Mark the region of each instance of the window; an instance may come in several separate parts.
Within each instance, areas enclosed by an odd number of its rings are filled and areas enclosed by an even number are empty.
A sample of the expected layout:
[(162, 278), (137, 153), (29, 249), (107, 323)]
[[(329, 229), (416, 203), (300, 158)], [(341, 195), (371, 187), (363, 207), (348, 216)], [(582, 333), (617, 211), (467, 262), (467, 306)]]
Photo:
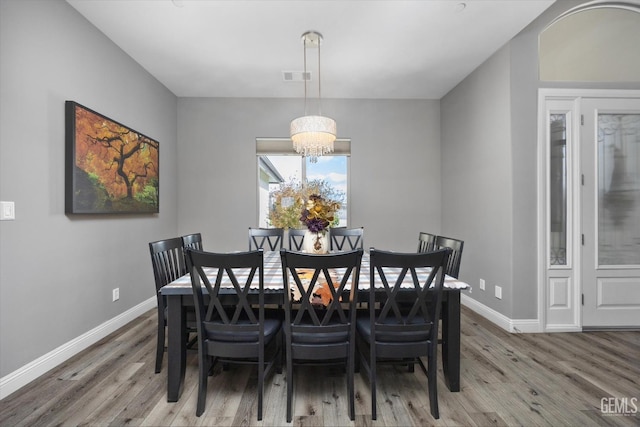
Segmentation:
[[(269, 212), (279, 203), (284, 207), (292, 206), (296, 201), (291, 197), (275, 197), (274, 193), (287, 186), (296, 188), (307, 183), (320, 183), (339, 199), (341, 206), (335, 226), (346, 227), (349, 222), (348, 208), (349, 182), (348, 174), (349, 164), (350, 140), (337, 140), (335, 144), (335, 151), (333, 155), (319, 157), (317, 163), (312, 163), (307, 159), (294, 152), (289, 139), (257, 139), (258, 190), (258, 227), (273, 227)], [(297, 225), (297, 208), (292, 214), (289, 223)]]
[(550, 200), (549, 227), (550, 231), (549, 242), (550, 265), (567, 265), (567, 229), (568, 225), (567, 214), (567, 113), (551, 113), (549, 117), (550, 127), (549, 156), (549, 194)]

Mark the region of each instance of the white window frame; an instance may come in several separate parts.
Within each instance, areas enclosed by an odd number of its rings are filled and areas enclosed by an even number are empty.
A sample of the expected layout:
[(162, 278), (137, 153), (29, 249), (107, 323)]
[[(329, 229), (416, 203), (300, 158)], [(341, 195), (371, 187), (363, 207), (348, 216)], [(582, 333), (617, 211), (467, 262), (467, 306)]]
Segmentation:
[[(290, 138), (256, 138), (256, 162), (255, 166), (256, 180), (256, 223), (260, 225), (260, 180), (258, 163), (261, 156), (275, 155), (280, 156), (293, 156), (302, 157), (293, 150), (293, 144)], [(350, 171), (351, 149), (351, 140), (347, 138), (339, 138), (334, 143), (334, 152), (329, 155), (335, 156), (346, 156), (347, 167), (347, 192), (346, 196), (347, 210), (346, 214), (347, 218), (347, 224), (352, 224), (351, 217), (350, 201), (351, 197), (351, 175)], [(302, 166), (302, 176), (306, 177), (306, 162), (301, 160)]]

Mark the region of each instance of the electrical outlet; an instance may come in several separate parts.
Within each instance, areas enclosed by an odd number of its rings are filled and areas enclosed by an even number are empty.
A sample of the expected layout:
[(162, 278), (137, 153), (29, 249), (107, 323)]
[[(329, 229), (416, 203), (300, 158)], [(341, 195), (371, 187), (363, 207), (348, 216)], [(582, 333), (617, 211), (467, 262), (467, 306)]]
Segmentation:
[(502, 299), (502, 288), (499, 286), (495, 286), (495, 297), (498, 299)]
[(15, 203), (12, 201), (1, 201), (0, 204), (0, 220), (15, 220)]
[(485, 280), (483, 279), (479, 279), (479, 286), (480, 290), (485, 290)]
[(112, 292), (113, 302), (119, 300), (119, 288), (114, 288)]

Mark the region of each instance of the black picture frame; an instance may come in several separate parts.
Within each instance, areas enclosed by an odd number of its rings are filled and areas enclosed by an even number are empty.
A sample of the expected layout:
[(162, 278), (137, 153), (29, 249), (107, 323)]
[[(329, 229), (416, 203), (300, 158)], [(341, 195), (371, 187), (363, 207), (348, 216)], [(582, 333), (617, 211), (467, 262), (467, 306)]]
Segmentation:
[(74, 101), (65, 101), (65, 141), (66, 145), (65, 172), (65, 214), (150, 214), (159, 213), (159, 142), (149, 137)]

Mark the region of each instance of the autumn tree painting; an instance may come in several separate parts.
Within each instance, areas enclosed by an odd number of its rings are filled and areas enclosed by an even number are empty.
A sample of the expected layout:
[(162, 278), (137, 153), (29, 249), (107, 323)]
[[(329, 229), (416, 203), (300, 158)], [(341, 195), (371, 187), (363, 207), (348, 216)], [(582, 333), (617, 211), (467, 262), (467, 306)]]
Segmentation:
[(67, 196), (66, 205), (67, 213), (154, 213), (159, 211), (159, 143), (123, 125), (101, 115), (72, 101), (67, 101)]

